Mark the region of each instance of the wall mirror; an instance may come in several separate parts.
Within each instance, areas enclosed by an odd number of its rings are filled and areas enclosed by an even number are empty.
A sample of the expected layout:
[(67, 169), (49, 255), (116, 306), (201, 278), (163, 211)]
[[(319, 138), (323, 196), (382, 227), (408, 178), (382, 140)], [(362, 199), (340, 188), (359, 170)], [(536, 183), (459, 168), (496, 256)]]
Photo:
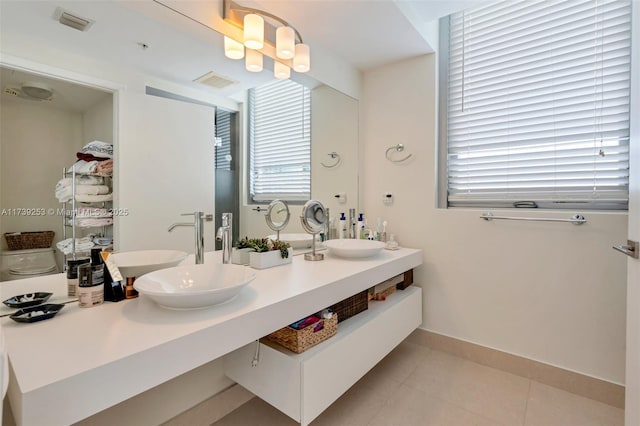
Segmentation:
[[(215, 194), (225, 189), (238, 197), (235, 226), (242, 236), (263, 237), (271, 232), (260, 212), (255, 211), (256, 206), (247, 203), (246, 192), (246, 104), (246, 91), (249, 87), (272, 80), (272, 64), (265, 59), (265, 69), (259, 78), (244, 70), (244, 64), (224, 58), (222, 35), (178, 15), (173, 16), (162, 10), (164, 17), (159, 19), (161, 6), (146, 2), (144, 8), (155, 9), (153, 13), (140, 13), (136, 5), (114, 2), (103, 2), (90, 6), (77, 3), (77, 12), (92, 16), (98, 13), (104, 21), (111, 17), (121, 19), (121, 27), (110, 25), (102, 36), (105, 49), (100, 52), (87, 48), (79, 39), (67, 37), (68, 33), (47, 32), (45, 50), (66, 52), (81, 60), (64, 62), (65, 69), (86, 76), (89, 81), (94, 77), (125, 86), (124, 94), (143, 92), (145, 84), (155, 84), (184, 98), (210, 99), (206, 104), (216, 106), (221, 110), (235, 112), (236, 154), (225, 154), (236, 174), (235, 180), (215, 177)], [(358, 208), (358, 100), (307, 76), (299, 80), (311, 89), (311, 198), (321, 201), (334, 217), (351, 208)], [(29, 37), (21, 22), (27, 22), (35, 15), (50, 17), (49, 4), (31, 2), (18, 2), (2, 5), (2, 10), (11, 25), (3, 25), (2, 34)], [(139, 55), (123, 55), (123, 51), (131, 52), (131, 46), (118, 47), (116, 35), (135, 31), (134, 24), (142, 19), (158, 38), (145, 53), (141, 48)], [(235, 85), (222, 89), (209, 87), (193, 81), (211, 71), (233, 78)], [(92, 124), (96, 132), (113, 132), (113, 109), (118, 100), (108, 93), (109, 100), (102, 103), (101, 109), (112, 113), (109, 117)], [(24, 52), (24, 57), (33, 60), (35, 72), (56, 76), (47, 65), (63, 67), (63, 62), (47, 64), (53, 54), (30, 57), (29, 52)], [(1, 232), (17, 229), (29, 230), (42, 227), (38, 217), (24, 217), (7, 228), (9, 220), (0, 223)], [(29, 183), (46, 191), (50, 199), (62, 168), (56, 164), (54, 175), (42, 177), (40, 181)], [(27, 162), (33, 153), (22, 152), (9, 155), (3, 151), (3, 171)], [(159, 211), (167, 210), (166, 199), (148, 196), (143, 202)], [(144, 193), (149, 190), (146, 182), (131, 182), (127, 184), (127, 193)], [(332, 152), (339, 154), (341, 161), (333, 168), (322, 167), (321, 163), (328, 163)], [(117, 145), (131, 143), (132, 138), (123, 138), (117, 142), (115, 149), (124, 156), (131, 154)], [(288, 232), (303, 232), (301, 223), (293, 221), (287, 227)], [(132, 194), (127, 200), (127, 207), (114, 202), (114, 207), (136, 208)], [(99, 64), (107, 62), (114, 68), (94, 74)], [(60, 218), (53, 218), (50, 226), (59, 234), (61, 222)], [(146, 238), (135, 238), (136, 228), (126, 232), (138, 244), (145, 242)], [(299, 216), (302, 205), (290, 205), (291, 214)], [(169, 220), (158, 219), (163, 228), (173, 220), (173, 216)], [(95, 139), (110, 139), (113, 135), (98, 135)], [(77, 147), (63, 156), (71, 159)], [(12, 188), (4, 188), (1, 194), (11, 194)], [(130, 167), (131, 161), (122, 161), (122, 167)], [(30, 202), (28, 206), (40, 207), (40, 202)], [(43, 61), (43, 69), (37, 69), (38, 60)], [(162, 62), (162, 66), (152, 66), (154, 60)], [(193, 244), (185, 233), (185, 238), (191, 249)], [(142, 140), (144, 133), (138, 133), (135, 140)], [(3, 201), (2, 207), (26, 207), (9, 205)], [(10, 47), (7, 43), (2, 47), (12, 53)], [(9, 180), (2, 179), (3, 185), (12, 181), (14, 177)], [(89, 33), (89, 37), (98, 37), (98, 33)], [(185, 210), (186, 206), (177, 205), (177, 209)], [(194, 169), (193, 180), (199, 174)], [(51, 161), (50, 155), (42, 161)], [(68, 167), (67, 161), (62, 161), (64, 167)], [(55, 198), (52, 207), (58, 206)], [(82, 146), (84, 138), (77, 143)], [(0, 102), (9, 102), (3, 97)], [(39, 143), (46, 145), (42, 138)]]

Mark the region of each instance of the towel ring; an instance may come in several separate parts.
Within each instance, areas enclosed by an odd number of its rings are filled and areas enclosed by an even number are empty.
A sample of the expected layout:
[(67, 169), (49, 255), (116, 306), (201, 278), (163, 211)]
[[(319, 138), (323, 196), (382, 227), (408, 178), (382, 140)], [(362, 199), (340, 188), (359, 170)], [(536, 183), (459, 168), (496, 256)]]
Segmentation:
[(405, 148), (403, 144), (399, 144), (390, 147), (385, 151), (385, 155), (388, 160), (392, 162), (397, 163), (403, 162), (409, 159), (412, 155), (411, 153), (409, 154), (405, 157), (400, 159), (396, 159), (396, 160), (392, 159), (390, 155), (390, 152), (394, 150), (397, 152), (403, 152)]
[(321, 165), (326, 168), (333, 168), (337, 166), (341, 161), (341, 157), (340, 156), (337, 152), (333, 151), (333, 152), (326, 154), (333, 159), (335, 159), (335, 163), (331, 165), (323, 164), (325, 163), (321, 162)]

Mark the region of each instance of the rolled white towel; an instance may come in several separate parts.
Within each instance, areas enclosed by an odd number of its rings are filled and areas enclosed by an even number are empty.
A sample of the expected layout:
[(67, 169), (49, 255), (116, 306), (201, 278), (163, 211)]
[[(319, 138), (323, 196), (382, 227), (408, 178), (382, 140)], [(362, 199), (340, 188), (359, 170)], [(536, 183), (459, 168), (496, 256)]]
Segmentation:
[(88, 202), (86, 203), (95, 202), (101, 202), (112, 201), (113, 199), (113, 194), (111, 193), (109, 194), (101, 194), (97, 195), (85, 194), (76, 194), (75, 199), (79, 202)]
[[(76, 252), (84, 251), (88, 251), (95, 245), (92, 241), (92, 237), (89, 236), (81, 238), (76, 238), (76, 244), (75, 248)], [(57, 243), (56, 246), (60, 251), (67, 255), (72, 253), (72, 238), (68, 238)]]
[(79, 174), (87, 175), (95, 173), (96, 169), (98, 165), (98, 161), (92, 161), (88, 162), (83, 160), (79, 160), (68, 170), (75, 170), (76, 173)]
[(103, 158), (109, 158), (109, 159), (113, 157), (113, 145), (105, 142), (95, 140), (85, 145), (80, 151), (80, 153), (93, 155), (94, 157)]
[[(89, 185), (100, 185), (104, 184), (104, 178), (100, 176), (78, 175), (76, 178), (76, 184)], [(72, 177), (67, 177), (58, 181), (56, 185), (56, 190), (63, 187), (72, 185)]]
[[(75, 188), (76, 194), (87, 195), (102, 195), (110, 193), (110, 188), (105, 185), (83, 185), (77, 184)], [(56, 191), (56, 198), (61, 202), (66, 202), (71, 200), (72, 196), (72, 187), (68, 186)]]
[(113, 218), (94, 218), (86, 217), (84, 218), (76, 218), (75, 221), (77, 226), (82, 228), (95, 227), (108, 226), (113, 224)]

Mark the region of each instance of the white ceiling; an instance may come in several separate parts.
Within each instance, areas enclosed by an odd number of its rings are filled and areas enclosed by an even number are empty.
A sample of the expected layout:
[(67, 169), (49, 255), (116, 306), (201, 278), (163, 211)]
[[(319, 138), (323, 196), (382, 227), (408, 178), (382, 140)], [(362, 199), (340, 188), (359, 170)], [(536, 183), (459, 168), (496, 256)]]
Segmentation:
[[(112, 94), (95, 89), (87, 87), (61, 80), (36, 75), (18, 70), (4, 68), (0, 68), (0, 87), (2, 90), (2, 99), (12, 99), (18, 102), (36, 103), (49, 107), (78, 113), (82, 113), (94, 105)], [(6, 88), (20, 89), (24, 84), (36, 82), (51, 90), (52, 92), (51, 100), (40, 100), (22, 96), (18, 97), (4, 93)]]
[[(121, 64), (144, 73), (197, 88), (202, 86), (191, 81), (211, 70), (240, 82), (226, 89), (209, 89), (220, 95), (230, 95), (240, 90), (272, 79), (270, 72), (254, 73), (245, 72), (242, 61), (232, 61), (223, 57), (222, 38), (220, 34), (151, 0), (4, 1), (0, 2), (0, 40), (5, 51), (6, 41), (16, 37), (73, 54), (90, 57), (110, 65)], [(361, 71), (433, 51), (423, 36), (423, 26), (427, 23), (470, 4), (484, 0), (237, 0), (239, 4), (264, 10), (282, 17), (296, 27), (312, 50), (312, 62), (314, 46), (326, 49)], [(206, 25), (219, 28), (221, 24), (221, 0), (160, 0)], [(53, 17), (57, 5), (97, 22), (88, 31), (81, 32), (60, 25)], [(146, 42), (150, 47), (144, 51), (139, 45)], [(264, 68), (272, 69), (267, 60)]]

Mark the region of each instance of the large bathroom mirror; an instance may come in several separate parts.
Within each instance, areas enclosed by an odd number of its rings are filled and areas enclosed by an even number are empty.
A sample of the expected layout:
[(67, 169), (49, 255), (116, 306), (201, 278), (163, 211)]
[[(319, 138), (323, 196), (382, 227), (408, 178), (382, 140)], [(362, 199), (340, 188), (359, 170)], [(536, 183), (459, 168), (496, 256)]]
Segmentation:
[[(83, 60), (69, 60), (56, 64), (70, 73), (77, 73), (90, 81), (97, 76), (93, 73), (101, 61), (109, 61), (109, 66), (119, 69), (100, 71), (98, 77), (124, 87), (116, 97), (111, 92), (95, 109), (110, 116), (102, 121), (92, 112), (82, 115), (87, 124), (72, 132), (75, 140), (69, 153), (60, 154), (60, 163), (67, 167), (68, 160), (87, 138), (81, 132), (100, 132), (89, 138), (114, 140), (116, 151), (124, 157), (139, 153), (128, 148), (146, 136), (143, 129), (136, 129), (136, 133), (118, 131), (124, 126), (113, 114), (127, 97), (144, 95), (144, 87), (157, 86), (176, 95), (175, 103), (187, 104), (190, 99), (198, 99), (199, 103), (227, 110), (235, 108), (237, 115), (238, 149), (234, 160), (238, 173), (237, 183), (216, 182), (216, 193), (222, 183), (238, 195), (238, 211), (233, 220), (240, 236), (263, 237), (271, 233), (264, 220), (264, 204), (259, 212), (256, 204), (249, 204), (246, 194), (246, 89), (273, 79), (269, 60), (265, 61), (265, 69), (258, 78), (223, 56), (223, 36), (177, 14), (172, 14), (156, 4), (145, 5), (156, 12), (141, 14), (132, 3), (103, 2), (91, 7), (78, 4), (77, 12), (123, 17), (122, 34), (128, 31), (124, 26), (143, 18), (147, 26), (156, 28), (157, 37), (164, 37), (145, 51), (143, 45), (137, 45), (140, 57), (107, 49), (101, 52), (89, 49), (78, 39), (66, 35), (58, 40), (52, 32), (46, 48), (63, 50)], [(358, 100), (307, 76), (295, 79), (311, 89), (311, 198), (320, 200), (334, 218), (351, 208), (358, 208)], [(47, 153), (38, 162), (51, 162), (58, 152), (42, 138), (32, 138), (30, 143), (38, 143), (40, 147), (5, 151), (6, 139), (2, 137), (2, 172), (14, 175), (8, 180), (3, 177), (2, 183), (8, 185), (18, 175), (29, 175), (23, 180), (34, 188), (47, 192), (48, 204), (53, 196), (55, 185), (62, 171), (57, 162), (54, 171), (43, 177), (33, 173), (12, 172), (22, 164), (38, 165), (34, 160), (34, 153)], [(175, 203), (168, 206), (165, 197), (149, 182), (156, 181), (158, 174), (145, 179), (133, 180), (127, 175), (127, 188), (120, 188), (119, 178), (114, 178), (114, 192), (121, 190), (118, 198), (127, 200), (127, 205), (119, 205), (119, 199), (114, 200), (114, 206), (134, 210), (140, 203), (157, 212), (165, 212), (169, 206), (175, 210), (169, 219), (152, 219), (159, 224), (155, 234), (164, 236), (165, 227), (179, 218), (180, 212), (206, 208)], [(40, 229), (45, 226), (56, 231), (58, 241), (62, 235), (60, 217), (49, 217), (46, 226), (35, 216), (0, 218), (0, 232)], [(34, 13), (49, 16), (49, 6), (44, 3), (23, 4), (17, 2), (3, 6), (3, 14), (13, 15), (17, 32), (20, 19), (27, 20)], [(239, 90), (214, 88), (192, 81), (207, 73), (202, 71), (213, 71), (232, 78)], [(57, 76), (55, 68), (46, 65), (38, 70), (38, 59), (47, 64), (47, 55), (33, 58), (33, 76), (20, 77), (18, 83), (45, 75), (67, 81), (72, 86), (67, 75)], [(141, 227), (131, 226), (126, 229), (127, 241), (121, 249), (147, 248), (143, 244), (153, 244), (146, 235), (135, 236)], [(2, 208), (40, 206), (38, 202), (29, 202), (29, 206), (16, 205), (7, 198), (13, 195), (13, 186), (2, 189)], [(120, 121), (132, 121), (135, 116), (131, 101), (126, 99), (128, 111), (120, 111)], [(138, 161), (121, 157), (122, 176)], [(35, 128), (42, 123), (34, 116), (32, 120), (26, 115), (24, 128)], [(304, 232), (298, 221), (291, 221), (285, 232)], [(205, 70), (196, 66), (212, 56), (211, 52), (219, 54)], [(184, 233), (184, 247), (193, 251), (192, 236)], [(290, 205), (292, 216), (299, 217), (301, 205)], [(3, 94), (0, 102), (27, 103), (22, 99), (8, 100)], [(196, 170), (192, 170), (191, 185), (201, 179)], [(0, 65), (10, 70), (12, 64), (3, 61)], [(206, 42), (197, 37), (195, 33), (206, 34)], [(153, 67), (153, 60), (162, 61), (162, 66)], [(37, 191), (25, 189), (25, 193), (35, 196)], [(114, 238), (118, 239), (119, 228), (114, 227)], [(117, 45), (105, 39), (105, 46)], [(146, 194), (143, 201), (134, 194)], [(98, 37), (94, 32), (84, 37)], [(7, 122), (4, 117), (0, 124), (4, 127)], [(10, 30), (3, 26), (3, 33)], [(131, 216), (120, 220), (131, 220)]]

